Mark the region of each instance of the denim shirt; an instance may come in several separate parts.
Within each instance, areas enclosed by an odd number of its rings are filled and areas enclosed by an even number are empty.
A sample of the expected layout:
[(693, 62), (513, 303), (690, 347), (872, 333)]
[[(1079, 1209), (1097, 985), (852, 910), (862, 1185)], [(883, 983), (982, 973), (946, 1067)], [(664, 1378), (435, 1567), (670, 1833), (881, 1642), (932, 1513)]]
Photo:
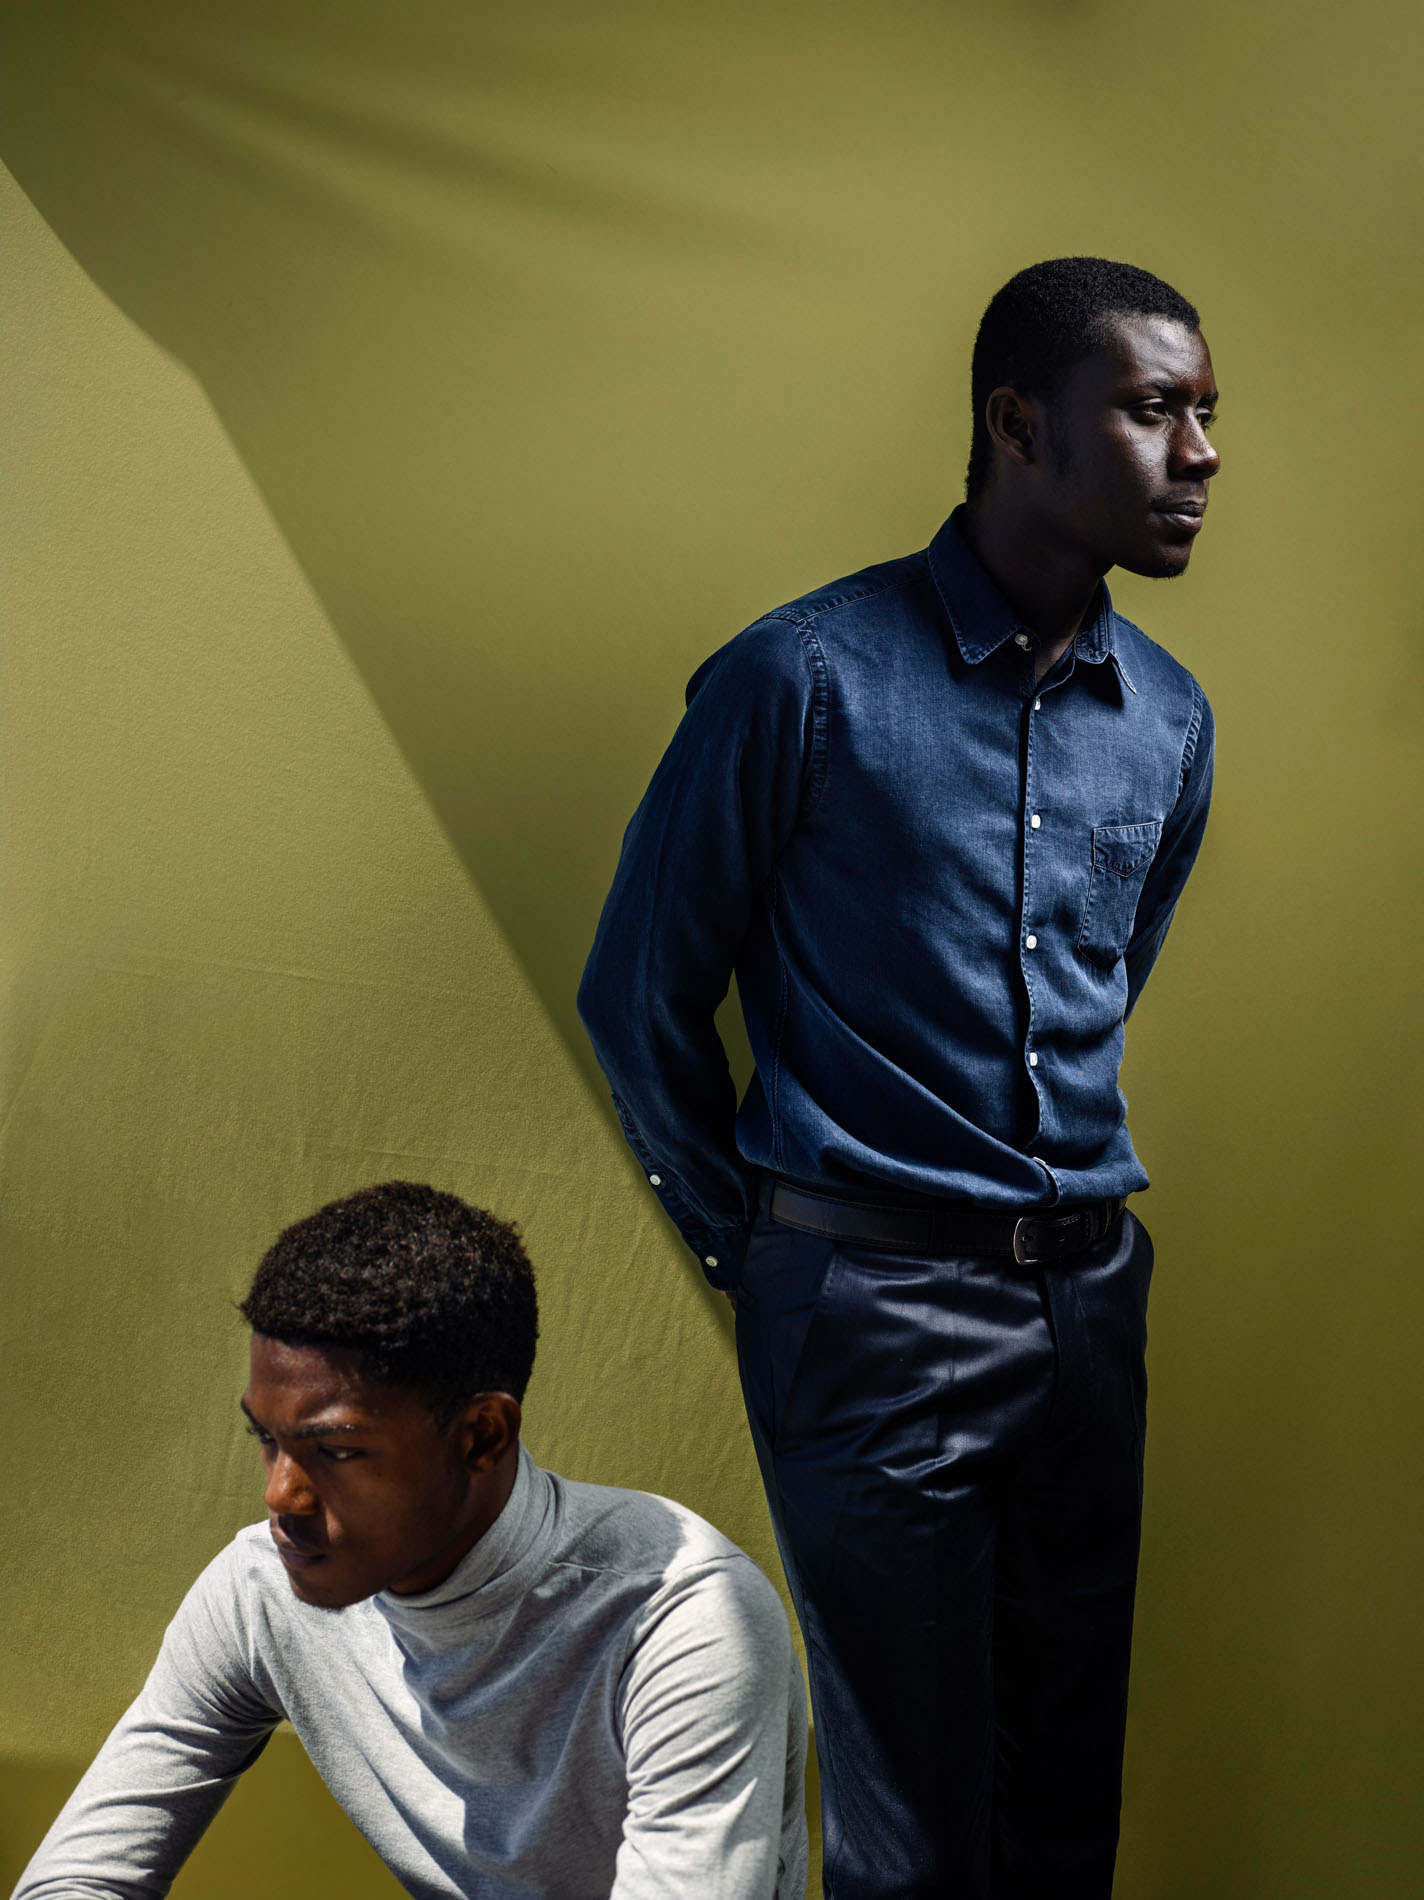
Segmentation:
[[(1018, 623), (951, 517), (927, 550), (861, 571), (764, 616), (709, 659), (689, 683), (686, 712), (629, 827), (578, 997), (580, 1010), (630, 1142), (661, 1202), (717, 1287), (736, 1285), (762, 1170), (833, 1190), (941, 1197), (1007, 1211), (1125, 1195), (1148, 1184), (1129, 1137), (1118, 1079), (1125, 1021), (1159, 952), (1202, 838), (1210, 796), (1214, 726), (1203, 692), (1186, 669), (1112, 608), (1106, 586), (1067, 654), (1035, 685), (1036, 637)], [(713, 1016), (734, 972), (756, 1072), (739, 1108)]]

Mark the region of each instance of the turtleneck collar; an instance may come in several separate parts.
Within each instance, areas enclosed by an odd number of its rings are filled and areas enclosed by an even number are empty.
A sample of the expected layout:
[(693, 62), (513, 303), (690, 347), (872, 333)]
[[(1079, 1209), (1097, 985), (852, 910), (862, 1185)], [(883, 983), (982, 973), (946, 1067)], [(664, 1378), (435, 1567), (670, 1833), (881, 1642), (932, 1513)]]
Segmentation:
[(537, 1465), (521, 1441), (515, 1483), (500, 1515), (443, 1582), (427, 1592), (405, 1595), (383, 1590), (370, 1600), (386, 1621), (399, 1631), (430, 1635), (449, 1619), (486, 1615), (529, 1587), (539, 1569), (554, 1529), (555, 1490), (550, 1476)]

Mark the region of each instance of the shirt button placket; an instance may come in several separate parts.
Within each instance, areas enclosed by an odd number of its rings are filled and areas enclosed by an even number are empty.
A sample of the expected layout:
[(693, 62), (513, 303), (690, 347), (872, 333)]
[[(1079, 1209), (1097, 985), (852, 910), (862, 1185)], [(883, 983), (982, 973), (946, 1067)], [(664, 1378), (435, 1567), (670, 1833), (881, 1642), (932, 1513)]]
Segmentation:
[(1033, 807), (1035, 789), (1034, 780), (1033, 715), (1041, 710), (1041, 697), (1034, 695), (1029, 718), (1024, 790), (1026, 819), (1023, 854), (1023, 914), (1021, 926), (1022, 965), (1029, 1006), (1026, 1040), (1027, 1063), (1030, 1071), (1038, 1068), (1038, 1054), (1027, 1046), (1032, 1039), (1034, 1028), (1034, 986), (1029, 977), (1026, 957), (1038, 949), (1038, 934), (1028, 925), (1034, 910), (1035, 886), (1032, 846), (1033, 836), (1041, 827), (1041, 816)]

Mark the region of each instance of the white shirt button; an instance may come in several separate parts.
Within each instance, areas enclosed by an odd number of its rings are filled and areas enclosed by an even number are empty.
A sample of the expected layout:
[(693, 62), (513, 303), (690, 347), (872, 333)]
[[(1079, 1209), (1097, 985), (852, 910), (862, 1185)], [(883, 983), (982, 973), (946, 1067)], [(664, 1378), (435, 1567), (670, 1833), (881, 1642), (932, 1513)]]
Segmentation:
[(656, 1173), (652, 1173), (647, 1176), (650, 1184), (658, 1188), (661, 1184), (661, 1176)]
[(718, 1265), (718, 1258), (710, 1255), (705, 1257), (705, 1262), (706, 1266), (712, 1269), (716, 1269)]
[(1038, 830), (1041, 826), (1041, 816), (1035, 812), (1031, 817), (1030, 821), (1031, 829)]
[(1042, 703), (1041, 698), (1036, 698), (1033, 705), (1033, 710), (1036, 712), (1041, 710)]
[(1029, 636), (1023, 632), (1014, 635), (1014, 643), (1022, 649), (1027, 649), (1030, 643)]
[(1038, 1065), (1038, 1056), (1036, 1052), (1030, 1052), (1028, 1058), (1028, 1063), (1031, 1068), (1036, 1068)]
[(1026, 936), (1025, 941), (1026, 948), (1030, 951), (1037, 949), (1038, 940), (1035, 934), (1030, 933)]

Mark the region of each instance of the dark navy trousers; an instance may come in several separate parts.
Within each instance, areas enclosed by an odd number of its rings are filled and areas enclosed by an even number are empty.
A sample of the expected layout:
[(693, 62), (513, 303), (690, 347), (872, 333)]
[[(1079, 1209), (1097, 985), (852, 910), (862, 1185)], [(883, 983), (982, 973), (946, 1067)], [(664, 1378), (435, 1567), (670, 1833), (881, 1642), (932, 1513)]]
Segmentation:
[(822, 1789), (825, 1894), (845, 1900), (1109, 1900), (1115, 1859), (1143, 1468), (1146, 1312), (1153, 1249), (1145, 1227), (1128, 1211), (1096, 1246), (1065, 1262), (1036, 1268), (984, 1257), (921, 1258), (814, 1236), (772, 1222), (761, 1213), (738, 1290), (737, 1337), (743, 1390), (780, 1549), (807, 1647)]

